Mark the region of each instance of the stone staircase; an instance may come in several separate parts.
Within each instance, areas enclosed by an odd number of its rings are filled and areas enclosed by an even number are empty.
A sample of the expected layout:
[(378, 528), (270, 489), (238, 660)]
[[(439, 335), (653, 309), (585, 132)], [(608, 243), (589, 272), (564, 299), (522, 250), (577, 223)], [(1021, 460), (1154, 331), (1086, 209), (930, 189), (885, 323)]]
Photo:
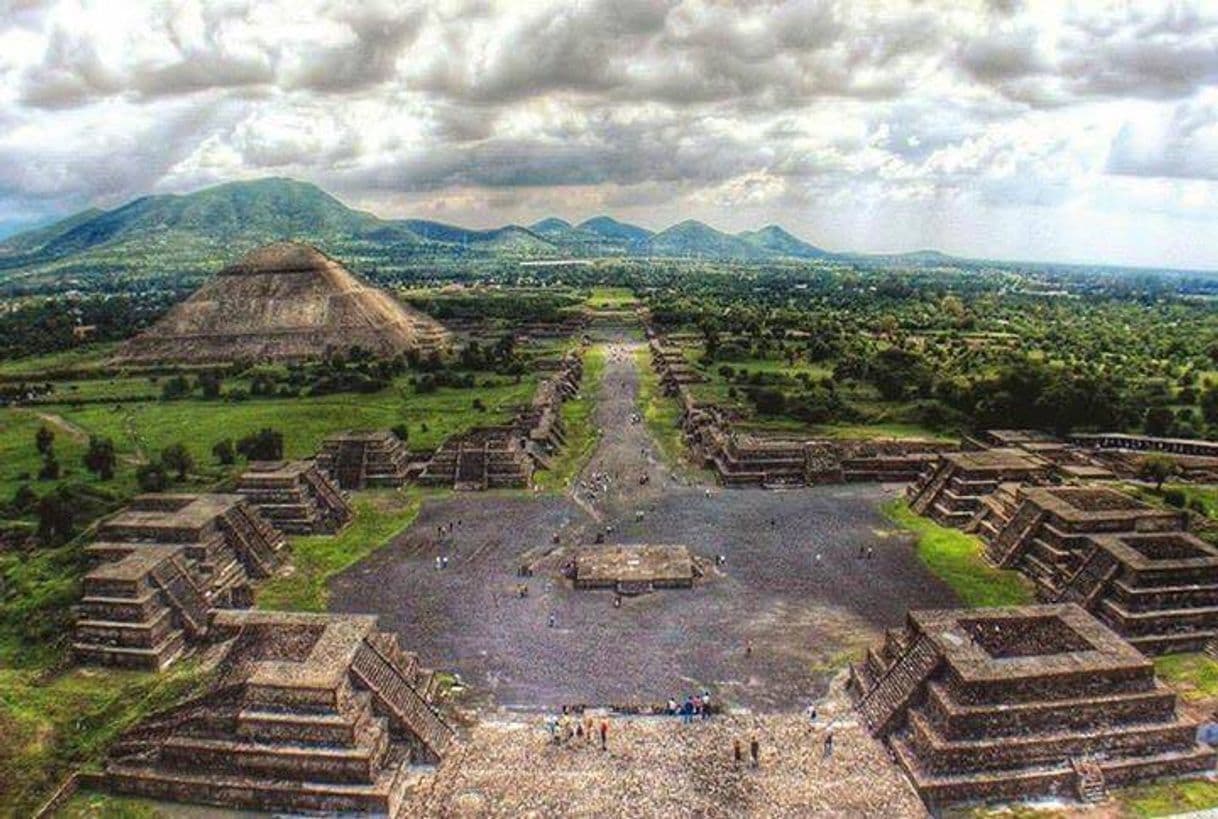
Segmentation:
[(1094, 610), (1111, 580), (1120, 572), (1120, 563), (1101, 547), (1095, 546), (1087, 556), (1082, 565), (1063, 585), (1054, 602), (1073, 602), (1089, 610)]
[(278, 553), (283, 544), (282, 536), (262, 518), (251, 510), (244, 502), (235, 505), (225, 512), (222, 518), (222, 522), (233, 546), (249, 573), (255, 577), (270, 577), (281, 563)]
[(926, 515), (954, 473), (955, 467), (947, 461), (941, 461), (935, 468), (929, 481), (917, 489), (915, 494), (910, 502), (910, 507), (913, 512), (919, 515)]
[(207, 612), (210, 606), (207, 596), (194, 582), (187, 567), (174, 556), (154, 566), (148, 574), (152, 583), (165, 597), (189, 636), (196, 639), (203, 636), (207, 629)]
[(1028, 501), (1023, 501), (1009, 521), (988, 544), (987, 551), (995, 565), (1005, 568), (1010, 568), (1016, 565), (1023, 554), (1024, 549), (1028, 545), (1029, 537), (1044, 520), (1045, 514), (1039, 507)]
[(403, 674), (379, 651), (371, 643), (365, 643), (356, 653), (351, 668), (355, 676), (373, 695), (381, 706), (409, 726), (423, 745), (429, 755), (437, 759), (442, 758), (455, 737), (454, 731), (416, 690), (403, 679)]
[(906, 651), (888, 667), (859, 701), (858, 709), (872, 734), (878, 736), (888, 733), (909, 708), (911, 701), (933, 673), (942, 658), (930, 638), (920, 635)]
[(487, 488), (487, 457), (484, 445), (474, 447), (464, 447), (459, 451), (453, 488), (459, 491), (480, 491)]
[(1071, 766), (1075, 775), (1075, 791), (1080, 803), (1095, 804), (1107, 800), (1108, 792), (1105, 777), (1102, 768), (1095, 762), (1089, 759), (1076, 757), (1071, 759)]

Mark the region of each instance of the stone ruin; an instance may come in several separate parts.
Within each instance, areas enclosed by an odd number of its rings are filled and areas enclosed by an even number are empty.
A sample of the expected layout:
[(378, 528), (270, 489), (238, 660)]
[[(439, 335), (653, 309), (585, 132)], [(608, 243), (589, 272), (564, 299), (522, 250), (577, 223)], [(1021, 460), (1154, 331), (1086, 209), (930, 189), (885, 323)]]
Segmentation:
[(955, 803), (1053, 796), (1098, 802), (1109, 787), (1162, 777), (1207, 773), (1214, 767), (1215, 752), (1195, 740), (1196, 727), (1177, 719), (1174, 694), (1156, 680), (1152, 662), (1077, 605), (1063, 604), (965, 610), (911, 611), (904, 629), (891, 629), (879, 649), (870, 649), (864, 662), (851, 667), (849, 688), (866, 727), (888, 745), (925, 803), (933, 810)]
[[(978, 440), (967, 439), (966, 443), (977, 449), (1000, 448), (1021, 450), (1050, 464), (1054, 474), (1065, 480), (1100, 481), (1117, 479), (1118, 474), (1111, 463), (1080, 447), (1038, 430), (1014, 429), (992, 429), (981, 432)], [(1133, 477), (1133, 472), (1122, 472), (1123, 477)]]
[(333, 534), (345, 527), (353, 517), (353, 510), (341, 489), (312, 461), (265, 461), (252, 463), (239, 479), (236, 492), (241, 495), (280, 531), (289, 534)]
[(688, 547), (683, 545), (648, 544), (612, 545), (582, 547), (566, 569), (577, 589), (612, 589), (621, 594), (628, 595), (639, 594), (666, 588), (690, 588), (702, 571)]
[(944, 525), (969, 528), (973, 520), (983, 514), (991, 502), (991, 497), (1002, 484), (1046, 481), (1049, 476), (1049, 465), (1044, 459), (1021, 450), (1008, 448), (944, 454), (920, 474), (907, 490), (911, 510), (920, 515), (925, 515)]
[(436, 706), (438, 675), (421, 667), (417, 657), (400, 649), (394, 635), (379, 631), (373, 616), (274, 612), (222, 611), (214, 614), (209, 655), (215, 666), (205, 690), (147, 718), (119, 737), (110, 749), (104, 772), (89, 777), (91, 785), (118, 793), (165, 800), (282, 813), (303, 812), (397, 814), (416, 777), (415, 765), (439, 763), (454, 742), (454, 732)]
[(1069, 443), (1078, 450), (1103, 463), (1123, 477), (1136, 477), (1146, 453), (1158, 453), (1171, 458), (1182, 479), (1203, 482), (1218, 482), (1218, 442), (1192, 439), (1178, 439), (1114, 433), (1096, 434), (1076, 434), (1069, 436)]
[(652, 337), (649, 342), (653, 365), (658, 373), (663, 391), (668, 395), (676, 395), (685, 385), (704, 382), (705, 378), (691, 366), (680, 347), (670, 345), (659, 337)]
[(406, 481), (410, 467), (410, 455), (403, 442), (389, 430), (360, 430), (343, 432), (326, 438), (316, 459), (316, 466), (327, 473), (342, 491), (381, 487), (398, 488)]
[(384, 358), (412, 350), (426, 353), (447, 347), (450, 334), (430, 316), (403, 305), (383, 291), (364, 282), (338, 262), (309, 245), (293, 242), (277, 242), (255, 249), (221, 271), (144, 332), (122, 344), (113, 359), (120, 363), (215, 363), (242, 360), (296, 361), (317, 358), (329, 351), (346, 351), (356, 346)]
[(563, 357), (556, 371), (540, 384), (529, 407), (522, 411), (508, 424), (475, 428), (445, 441), (424, 466), (417, 480), (421, 485), (449, 487), (462, 491), (477, 491), (499, 488), (526, 488), (531, 485), (534, 469), (548, 467), (549, 458), (566, 442), (561, 410), (564, 402), (577, 394), (582, 377), (582, 359), (578, 354), (570, 353)]
[(239, 495), (217, 494), (185, 495), (139, 495), (128, 507), (104, 521), (98, 528), (97, 539), (84, 549), (94, 566), (83, 578), (84, 593), (78, 609), (71, 642), (76, 661), (157, 670), (165, 668), (183, 653), (187, 641), (200, 639), (207, 633), (209, 611), (214, 608), (248, 606), (252, 601), (250, 579), (267, 577), (279, 566), (284, 537)]

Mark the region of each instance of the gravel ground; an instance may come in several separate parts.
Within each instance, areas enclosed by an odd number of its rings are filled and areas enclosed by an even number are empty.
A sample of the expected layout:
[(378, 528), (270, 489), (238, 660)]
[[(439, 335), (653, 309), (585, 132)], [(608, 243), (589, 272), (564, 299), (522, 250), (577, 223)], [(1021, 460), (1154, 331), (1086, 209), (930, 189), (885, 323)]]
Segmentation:
[[(908, 608), (953, 606), (955, 595), (917, 560), (906, 537), (894, 535), (876, 505), (897, 489), (870, 485), (819, 487), (787, 491), (730, 490), (684, 484), (658, 463), (644, 425), (633, 423), (638, 377), (630, 345), (612, 345), (596, 414), (602, 440), (570, 497), (481, 492), (426, 503), (412, 528), (331, 582), (333, 610), (376, 613), (427, 665), (459, 672), (474, 697), (510, 708), (551, 708), (565, 704), (651, 705), (707, 688), (725, 703), (758, 711), (795, 710), (821, 694), (848, 654), (876, 638), (884, 627), (901, 624)], [(687, 590), (666, 590), (627, 599), (615, 609), (613, 592), (576, 590), (558, 572), (562, 563), (608, 525), (608, 542), (682, 543), (706, 558), (725, 554), (727, 563)], [(525, 562), (535, 569), (526, 582), (516, 575)], [(527, 599), (515, 594), (520, 581), (530, 586)], [(874, 548), (872, 559), (859, 558), (860, 547)], [(436, 569), (437, 556), (448, 557), (447, 569)], [(452, 524), (452, 535), (437, 533)]]

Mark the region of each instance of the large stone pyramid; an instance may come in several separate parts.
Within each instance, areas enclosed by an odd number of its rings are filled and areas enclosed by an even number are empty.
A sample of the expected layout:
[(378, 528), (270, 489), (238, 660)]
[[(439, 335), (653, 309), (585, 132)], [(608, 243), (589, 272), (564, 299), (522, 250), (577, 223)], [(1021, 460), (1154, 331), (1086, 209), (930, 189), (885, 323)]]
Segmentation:
[(121, 345), (115, 357), (120, 362), (220, 362), (236, 360), (298, 360), (321, 357), (329, 351), (343, 351), (358, 346), (383, 357), (414, 348), (426, 352), (446, 344), (448, 332), (435, 320), (394, 300), (390, 295), (362, 281), (336, 261), (310, 245), (292, 242), (277, 242), (252, 250), (236, 263), (224, 269), (145, 332)]

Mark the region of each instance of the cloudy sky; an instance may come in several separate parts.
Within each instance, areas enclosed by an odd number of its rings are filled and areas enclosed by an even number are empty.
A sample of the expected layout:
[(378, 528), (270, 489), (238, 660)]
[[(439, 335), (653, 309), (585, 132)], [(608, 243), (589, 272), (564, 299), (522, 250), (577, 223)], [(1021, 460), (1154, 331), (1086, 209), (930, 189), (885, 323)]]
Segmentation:
[(834, 250), (892, 251), (931, 248), (974, 256), (1218, 268), (1218, 3), (1151, 2), (796, 0), (792, 2), (668, 2), (664, 0), (369, 2), (310, 0), (179, 2), (0, 0), (0, 231), (7, 232), (88, 206), (111, 206), (148, 192), (179, 192), (234, 179), (281, 174), (315, 182), (348, 202), (386, 216), (414, 216), (484, 226), (556, 215), (575, 220), (606, 212), (656, 229), (689, 217), (735, 231), (777, 221), (808, 240)]

